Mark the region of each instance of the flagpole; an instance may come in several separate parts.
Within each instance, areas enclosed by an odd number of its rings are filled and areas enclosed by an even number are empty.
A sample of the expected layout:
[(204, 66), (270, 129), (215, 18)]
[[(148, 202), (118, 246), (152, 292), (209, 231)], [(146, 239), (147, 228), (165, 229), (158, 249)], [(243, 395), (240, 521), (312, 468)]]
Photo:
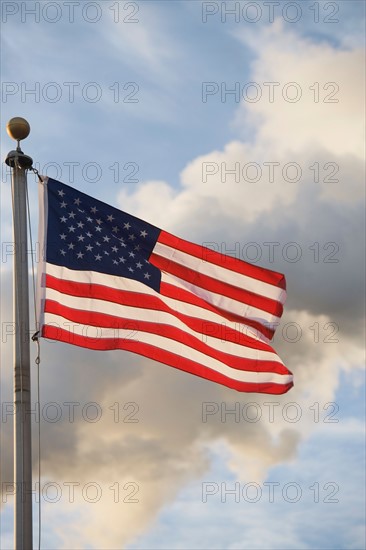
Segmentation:
[(17, 117), (10, 120), (7, 125), (7, 131), (10, 137), (18, 141), (16, 151), (10, 151), (5, 161), (12, 170), (13, 226), (14, 246), (13, 271), (13, 305), (15, 329), (14, 355), (14, 466), (15, 500), (14, 536), (14, 544), (15, 550), (29, 550), (33, 549), (32, 524), (32, 460), (31, 437), (31, 415), (30, 350), (28, 271), (27, 250), (27, 221), (26, 170), (30, 168), (33, 162), (31, 158), (23, 153), (20, 147), (20, 140), (24, 139), (29, 135), (30, 127), (25, 119)]

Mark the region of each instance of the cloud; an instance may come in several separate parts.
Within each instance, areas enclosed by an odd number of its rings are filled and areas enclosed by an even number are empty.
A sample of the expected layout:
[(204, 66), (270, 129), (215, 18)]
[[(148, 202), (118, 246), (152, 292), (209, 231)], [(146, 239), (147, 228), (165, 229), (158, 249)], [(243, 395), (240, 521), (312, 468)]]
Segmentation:
[[(327, 548), (334, 547), (358, 549), (364, 547), (364, 532), (362, 528), (364, 518), (363, 499), (365, 494), (357, 488), (363, 484), (364, 475), (360, 478), (363, 460), (363, 442), (364, 426), (362, 421), (347, 420), (343, 416), (338, 424), (319, 423), (308, 441), (302, 444), (297, 460), (285, 466), (269, 469), (265, 480), (255, 486), (254, 478), (246, 477), (250, 488), (246, 493), (244, 480), (239, 485), (236, 476), (227, 477), (225, 449), (216, 447), (210, 470), (198, 481), (193, 480), (181, 493), (176, 502), (161, 513), (159, 521), (149, 534), (138, 538), (127, 548), (204, 548), (257, 549)], [(204, 482), (216, 484), (217, 492), (202, 498)], [(289, 502), (294, 495), (300, 497), (297, 502)], [(181, 519), (177, 526), (173, 519), (177, 516)], [(273, 492), (271, 501), (269, 487), (271, 483)], [(210, 530), (201, 528), (210, 522)], [(239, 494), (235, 492), (235, 487), (239, 487)]]
[[(362, 159), (364, 155), (363, 140), (363, 117), (359, 114), (364, 112), (363, 81), (364, 52), (362, 48), (346, 49), (336, 49), (327, 43), (314, 43), (308, 38), (301, 38), (293, 32), (284, 32), (280, 20), (264, 30), (260, 40), (252, 33), (236, 33), (236, 37), (255, 51), (256, 58), (253, 64), (252, 81), (260, 85), (261, 100), (256, 102), (243, 102), (237, 114), (236, 121), (238, 129), (245, 128), (248, 123), (256, 128), (256, 138), (262, 145), (269, 143), (271, 147), (271, 153), (302, 151), (307, 148), (322, 148), (337, 154), (352, 154)], [(270, 88), (273, 94), (272, 103), (270, 97)]]

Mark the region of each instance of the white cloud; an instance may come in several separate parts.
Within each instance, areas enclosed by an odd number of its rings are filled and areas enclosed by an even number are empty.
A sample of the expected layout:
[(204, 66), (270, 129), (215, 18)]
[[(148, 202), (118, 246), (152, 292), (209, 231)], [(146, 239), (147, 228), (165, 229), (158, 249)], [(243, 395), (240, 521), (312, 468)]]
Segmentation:
[[(248, 123), (256, 128), (256, 139), (262, 144), (270, 144), (271, 153), (304, 151), (308, 148), (321, 148), (337, 154), (352, 154), (362, 159), (364, 155), (363, 139), (364, 103), (364, 51), (360, 48), (339, 50), (326, 43), (313, 43), (309, 38), (301, 38), (292, 32), (285, 32), (279, 20), (261, 34), (261, 41), (252, 33), (235, 33), (244, 44), (251, 46), (255, 52), (256, 58), (252, 65), (251, 80), (261, 85), (262, 99), (255, 103), (244, 102), (237, 114), (236, 123), (239, 130)], [(269, 101), (269, 86), (263, 86), (265, 82), (279, 84), (273, 86), (274, 102)], [(297, 103), (290, 101), (298, 97)]]

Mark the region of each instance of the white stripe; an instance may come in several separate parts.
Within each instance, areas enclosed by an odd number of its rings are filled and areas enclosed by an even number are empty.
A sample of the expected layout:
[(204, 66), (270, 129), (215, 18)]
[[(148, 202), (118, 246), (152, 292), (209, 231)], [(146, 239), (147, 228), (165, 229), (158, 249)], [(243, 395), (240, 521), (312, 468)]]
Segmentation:
[(264, 297), (270, 298), (283, 304), (286, 298), (286, 291), (273, 285), (239, 273), (218, 265), (211, 263), (209, 259), (205, 260), (196, 257), (189, 254), (173, 248), (167, 245), (157, 242), (152, 252), (164, 258), (170, 259), (177, 263), (222, 282), (232, 285), (240, 289), (244, 289)]
[(282, 375), (275, 373), (259, 373), (247, 371), (241, 371), (230, 367), (184, 344), (156, 334), (151, 334), (138, 331), (134, 331), (121, 329), (102, 329), (86, 325), (66, 323), (61, 316), (45, 313), (45, 323), (61, 328), (66, 325), (65, 330), (81, 336), (97, 339), (129, 339), (141, 343), (145, 343), (186, 358), (224, 375), (236, 381), (252, 383), (269, 383), (286, 384), (292, 381), (292, 375)]
[(67, 295), (54, 289), (48, 288), (46, 293), (47, 299), (52, 300), (62, 305), (82, 311), (101, 313), (118, 317), (126, 318), (132, 321), (140, 321), (153, 322), (173, 326), (198, 339), (213, 349), (238, 357), (247, 359), (278, 362), (283, 364), (275, 353), (267, 351), (259, 350), (242, 345), (203, 334), (190, 328), (173, 314), (153, 309), (139, 308), (114, 303), (99, 299), (78, 297)]
[[(233, 330), (241, 332), (252, 339), (267, 343), (270, 341), (265, 336), (245, 323), (245, 319), (241, 322), (232, 322), (222, 317), (219, 313), (215, 313), (201, 307), (181, 301), (177, 299), (166, 297), (158, 293), (150, 287), (138, 281), (132, 279), (124, 278), (92, 271), (82, 271), (72, 270), (65, 267), (47, 263), (46, 266), (46, 273), (63, 280), (91, 284), (96, 284), (112, 288), (113, 289), (133, 292), (137, 292), (157, 297), (174, 310), (175, 308), (182, 313), (202, 320), (211, 321), (232, 328)], [(164, 274), (163, 281), (180, 288), (186, 288), (178, 280), (174, 280), (171, 276)]]

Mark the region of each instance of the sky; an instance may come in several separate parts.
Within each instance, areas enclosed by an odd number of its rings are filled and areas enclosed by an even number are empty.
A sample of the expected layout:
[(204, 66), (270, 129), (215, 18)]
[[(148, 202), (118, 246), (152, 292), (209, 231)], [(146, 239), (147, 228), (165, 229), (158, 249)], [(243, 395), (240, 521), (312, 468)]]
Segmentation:
[[(364, 5), (363, 1), (269, 2), (131, 1), (30, 2), (3, 1), (1, 7), (1, 159), (15, 146), (6, 132), (6, 122), (15, 115), (27, 118), (32, 131), (21, 147), (42, 175), (48, 175), (179, 236), (287, 275), (288, 299), (273, 345), (294, 375), (294, 388), (282, 397), (240, 393), (124, 351), (96, 352), (45, 340), (41, 342), (40, 389), (41, 418), (33, 417), (33, 485), (38, 481), (38, 428), (41, 432), (41, 485), (42, 549), (297, 549), (336, 549), (359, 550), (365, 548), (365, 460), (364, 287), (365, 274), (364, 143), (365, 112)], [(1, 164), (1, 403), (1, 495), (0, 548), (13, 549), (13, 499), (4, 489), (12, 477), (13, 445), (12, 416), (6, 413), (12, 400), (12, 236), (10, 174), (7, 165)], [(37, 180), (28, 174), (35, 266), (39, 260), (37, 245)], [(36, 349), (32, 347), (32, 400), (37, 401)], [(38, 544), (38, 503), (34, 501), (34, 545)]]

